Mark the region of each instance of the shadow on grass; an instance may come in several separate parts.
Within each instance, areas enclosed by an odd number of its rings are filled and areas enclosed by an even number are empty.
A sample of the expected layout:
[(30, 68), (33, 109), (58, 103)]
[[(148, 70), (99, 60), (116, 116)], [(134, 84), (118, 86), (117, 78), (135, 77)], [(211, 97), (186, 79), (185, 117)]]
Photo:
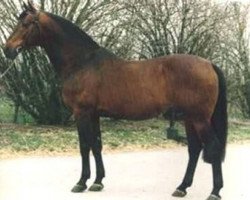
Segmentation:
[(179, 134), (177, 129), (170, 127), (168, 129), (167, 127), (166, 133), (167, 139), (173, 140), (179, 143), (183, 144), (187, 144), (187, 138), (184, 136)]

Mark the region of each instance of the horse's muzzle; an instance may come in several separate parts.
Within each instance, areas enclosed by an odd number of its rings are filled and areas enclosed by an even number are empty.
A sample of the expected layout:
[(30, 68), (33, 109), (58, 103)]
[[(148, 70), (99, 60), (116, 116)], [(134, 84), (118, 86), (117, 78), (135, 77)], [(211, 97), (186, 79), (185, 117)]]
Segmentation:
[(7, 58), (14, 60), (17, 56), (21, 50), (22, 48), (21, 47), (13, 48), (5, 47), (4, 49), (4, 53)]

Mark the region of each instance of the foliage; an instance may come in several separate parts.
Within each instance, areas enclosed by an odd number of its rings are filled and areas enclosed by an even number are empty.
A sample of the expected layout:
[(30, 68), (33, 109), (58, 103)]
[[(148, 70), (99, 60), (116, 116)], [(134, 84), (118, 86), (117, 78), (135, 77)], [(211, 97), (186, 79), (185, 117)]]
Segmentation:
[[(70, 115), (66, 108), (64, 106), (60, 97), (60, 86), (59, 82), (47, 60), (44, 53), (38, 50), (36, 50), (28, 53), (26, 52), (22, 54), (21, 60), (18, 59), (13, 65), (10, 73), (6, 74), (5, 79), (5, 84), (6, 94), (15, 104), (17, 110), (19, 106), (35, 119), (37, 123), (46, 124), (59, 124), (67, 122)], [(4, 59), (2, 63), (8, 66)]]

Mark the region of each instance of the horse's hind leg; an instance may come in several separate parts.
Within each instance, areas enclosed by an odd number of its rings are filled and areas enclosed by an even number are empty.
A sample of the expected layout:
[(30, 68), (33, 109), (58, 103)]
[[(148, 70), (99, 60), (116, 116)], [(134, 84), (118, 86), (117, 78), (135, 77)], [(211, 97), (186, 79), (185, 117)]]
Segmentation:
[(209, 196), (207, 200), (217, 200), (221, 199), (221, 198), (219, 194), (220, 191), (223, 186), (223, 179), (221, 161), (221, 146), (219, 141), (217, 137), (214, 132), (213, 128), (210, 125), (207, 130), (202, 135), (202, 139), (204, 144), (204, 148), (203, 157), (205, 161), (212, 164), (213, 182), (213, 189), (210, 196)]
[(181, 184), (177, 188), (175, 192), (174, 191), (173, 196), (178, 197), (182, 197), (186, 195), (186, 189), (191, 186), (192, 182), (193, 182), (193, 178), (197, 163), (202, 147), (201, 142), (197, 135), (195, 130), (192, 124), (186, 122), (185, 125), (188, 143), (188, 145), (189, 159), (188, 164), (184, 178)]
[(207, 200), (220, 200), (221, 198), (219, 194), (220, 190), (223, 186), (223, 182), (222, 171), (221, 161), (215, 161), (212, 163), (213, 179), (213, 189), (211, 194), (208, 198)]
[(221, 152), (222, 148), (220, 143), (215, 133), (213, 128), (209, 122), (207, 121), (203, 121), (205, 122), (199, 122), (195, 124), (198, 131), (200, 135), (201, 140), (204, 145), (203, 157), (204, 161), (212, 164), (213, 180), (213, 189), (211, 195), (209, 196), (207, 200), (217, 200), (221, 199), (221, 198), (219, 194), (220, 191), (223, 186), (222, 167), (221, 166)]

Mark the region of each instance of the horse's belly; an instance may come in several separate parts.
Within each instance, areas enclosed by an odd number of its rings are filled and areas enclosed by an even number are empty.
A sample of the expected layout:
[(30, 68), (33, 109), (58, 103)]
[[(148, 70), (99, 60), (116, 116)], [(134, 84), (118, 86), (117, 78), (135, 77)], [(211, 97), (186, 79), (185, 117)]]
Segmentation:
[(113, 103), (112, 105), (102, 107), (99, 110), (100, 115), (107, 117), (109, 117), (121, 119), (129, 119), (140, 120), (155, 117), (167, 110), (167, 105), (157, 102), (153, 102), (149, 103), (142, 100), (141, 102), (130, 102), (117, 104)]

